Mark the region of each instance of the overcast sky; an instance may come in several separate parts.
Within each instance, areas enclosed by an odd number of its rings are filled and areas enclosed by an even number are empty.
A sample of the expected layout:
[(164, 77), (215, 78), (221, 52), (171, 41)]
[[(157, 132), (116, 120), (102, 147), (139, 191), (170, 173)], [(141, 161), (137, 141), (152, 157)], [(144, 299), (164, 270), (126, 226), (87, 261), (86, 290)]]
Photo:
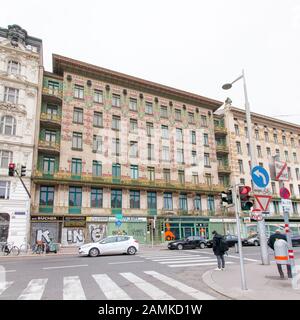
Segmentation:
[(237, 82), (229, 92), (221, 89), (223, 83), (232, 81), (240, 75), (244, 67), (245, 71), (251, 111), (265, 114), (270, 116), (290, 115), (279, 119), (300, 124), (300, 0), (211, 0), (207, 1), (201, 0), (91, 0), (79, 1), (53, 0), (49, 1), (31, 0), (1, 1), (0, 20), (1, 27), (6, 27), (10, 24), (18, 24), (30, 34), (43, 40), (45, 69), (52, 72), (52, 53), (56, 53), (103, 67), (223, 101), (230, 96), (234, 106), (243, 107), (244, 101), (242, 81)]

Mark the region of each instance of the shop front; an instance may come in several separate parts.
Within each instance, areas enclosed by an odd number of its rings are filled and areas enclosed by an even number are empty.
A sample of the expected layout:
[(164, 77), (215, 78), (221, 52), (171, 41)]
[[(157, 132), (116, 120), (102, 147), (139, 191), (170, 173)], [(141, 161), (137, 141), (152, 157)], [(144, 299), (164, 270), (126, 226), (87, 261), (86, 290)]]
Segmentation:
[(107, 236), (108, 217), (87, 217), (86, 220), (87, 224), (86, 229), (86, 242), (96, 242)]
[(64, 217), (61, 242), (62, 246), (79, 246), (85, 243), (86, 233), (86, 217), (82, 217), (74, 216), (71, 217), (67, 216), (69, 217)]

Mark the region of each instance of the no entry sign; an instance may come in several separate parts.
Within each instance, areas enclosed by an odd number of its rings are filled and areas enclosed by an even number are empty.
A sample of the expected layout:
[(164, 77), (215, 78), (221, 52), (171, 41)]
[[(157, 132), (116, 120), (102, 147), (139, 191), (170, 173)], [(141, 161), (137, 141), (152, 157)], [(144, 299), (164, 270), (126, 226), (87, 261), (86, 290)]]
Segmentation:
[(288, 189), (284, 187), (283, 187), (281, 188), (280, 189), (280, 197), (284, 199), (289, 199), (290, 197), (290, 193)]

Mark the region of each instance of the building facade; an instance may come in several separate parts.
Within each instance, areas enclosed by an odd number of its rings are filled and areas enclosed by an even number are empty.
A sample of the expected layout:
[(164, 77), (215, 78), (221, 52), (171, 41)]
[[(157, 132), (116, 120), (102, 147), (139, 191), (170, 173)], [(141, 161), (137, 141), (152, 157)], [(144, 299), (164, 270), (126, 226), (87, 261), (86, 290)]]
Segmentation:
[(26, 166), (26, 175), (23, 179), (28, 190), (31, 191), (31, 178), (34, 156), (35, 136), (39, 119), (38, 113), (40, 102), (40, 89), (42, 77), (42, 41), (36, 38), (29, 36), (26, 31), (17, 25), (12, 25), (5, 29), (0, 27), (0, 242), (14, 242), (15, 245), (20, 245), (29, 241), (30, 216), (30, 202), (27, 194), (18, 177), (14, 176), (12, 177), (8, 176), (8, 169), (9, 163), (15, 163), (16, 169), (20, 172), (21, 165)]
[[(37, 162), (33, 178), (34, 186), (31, 220), (31, 242), (42, 239), (47, 241), (51, 238), (65, 246), (80, 244), (85, 241), (95, 241), (106, 235), (121, 233), (133, 235), (142, 243), (152, 241), (159, 242), (192, 235), (202, 235), (208, 237), (210, 232), (218, 226), (223, 229), (224, 218), (228, 218), (228, 214), (220, 209), (219, 195), (227, 179), (222, 180), (223, 185), (219, 185), (218, 166), (218, 155), (227, 155), (228, 149), (224, 142), (224, 132), (215, 132), (213, 113), (221, 106), (221, 102), (123, 74), (57, 55), (53, 55), (53, 73), (45, 72), (44, 75)], [(219, 168), (221, 177), (225, 166)], [(216, 138), (223, 138), (216, 144)]]

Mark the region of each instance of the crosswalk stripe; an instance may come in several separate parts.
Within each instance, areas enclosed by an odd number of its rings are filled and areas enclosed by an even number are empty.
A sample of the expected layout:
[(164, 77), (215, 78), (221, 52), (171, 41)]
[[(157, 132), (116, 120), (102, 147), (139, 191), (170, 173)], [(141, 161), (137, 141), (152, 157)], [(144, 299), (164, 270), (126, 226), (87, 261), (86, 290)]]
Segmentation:
[(175, 255), (171, 255), (172, 254), (168, 255), (157, 255), (144, 257), (142, 258), (149, 259), (161, 258), (176, 257), (181, 257), (186, 255), (187, 256), (192, 256), (189, 254)]
[(0, 282), (0, 295), (8, 288), (15, 282)]
[(201, 300), (210, 300), (215, 299), (214, 297), (207, 294), (203, 292), (197, 290), (181, 282), (169, 277), (159, 273), (155, 271), (145, 271), (143, 272), (165, 283), (170, 286), (175, 288), (186, 294), (187, 294), (192, 297)]
[(45, 288), (46, 282), (47, 284), (48, 279), (32, 279), (29, 283), (26, 288), (18, 298), (18, 300), (40, 300), (43, 294)]
[(203, 257), (199, 256), (201, 257), (195, 256), (188, 256), (188, 257), (172, 258), (168, 258), (158, 259), (152, 260), (156, 262), (163, 261), (181, 260), (197, 259), (211, 259), (211, 257)]
[(163, 300), (175, 300), (174, 298), (166, 293), (155, 286), (140, 278), (132, 273), (128, 272), (129, 273), (120, 273), (123, 277), (132, 283), (145, 293), (151, 297), (152, 299)]
[[(205, 262), (201, 263), (194, 263), (184, 264), (168, 265), (170, 267), (183, 267), (198, 266), (212, 265), (216, 265), (216, 262)], [(233, 262), (228, 262), (225, 264), (233, 264)]]
[(105, 274), (94, 274), (93, 277), (106, 297), (110, 300), (131, 300), (131, 299), (124, 290), (119, 287), (110, 277)]
[(86, 297), (84, 291), (82, 287), (81, 282), (78, 276), (71, 276), (67, 277), (64, 277), (63, 282), (64, 283), (63, 290), (63, 300), (86, 300)]
[(163, 264), (167, 264), (180, 263), (178, 264), (186, 263), (199, 262), (203, 262), (216, 261), (216, 259), (195, 259), (191, 260), (189, 259), (187, 260), (180, 260), (164, 261), (158, 263)]

